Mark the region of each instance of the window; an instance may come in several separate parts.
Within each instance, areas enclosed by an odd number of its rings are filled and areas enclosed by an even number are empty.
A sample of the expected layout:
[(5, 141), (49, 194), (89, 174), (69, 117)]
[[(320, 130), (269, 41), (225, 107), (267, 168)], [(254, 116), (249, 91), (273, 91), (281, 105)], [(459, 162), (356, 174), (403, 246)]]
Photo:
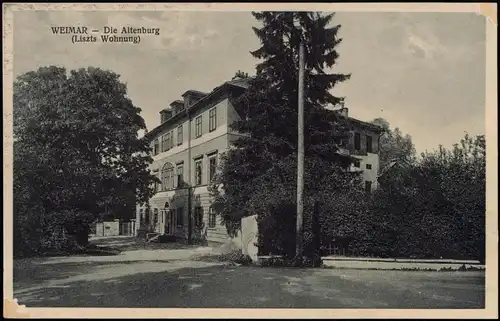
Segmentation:
[(144, 220), (146, 225), (149, 225), (150, 217), (150, 210), (147, 208), (146, 207), (145, 214), (145, 220)]
[(208, 167), (209, 173), (209, 181), (210, 183), (213, 179), (215, 175), (217, 167), (217, 154), (214, 155), (209, 157), (209, 169)]
[(372, 136), (366, 136), (366, 149), (368, 153), (372, 153), (373, 151), (372, 140)]
[(202, 183), (202, 158), (195, 160), (195, 185), (201, 185)]
[(184, 211), (182, 207), (181, 207), (177, 208), (176, 218), (178, 228), (179, 227), (184, 225)]
[(360, 168), (360, 160), (356, 159), (354, 162), (354, 166), (357, 168)]
[(195, 216), (195, 222), (196, 226), (201, 227), (203, 222), (203, 215), (204, 215), (203, 211), (203, 207), (199, 206), (196, 207), (194, 212)]
[(356, 132), (354, 136), (354, 146), (355, 150), (360, 150), (361, 148), (361, 138), (360, 133), (358, 133)]
[(158, 139), (155, 139), (154, 142), (153, 154), (156, 155), (159, 153), (159, 143)]
[(202, 136), (202, 114), (195, 119), (195, 137), (197, 138), (201, 136)]
[(372, 169), (372, 165), (370, 164), (366, 164), (366, 169)]
[(142, 221), (144, 220), (144, 209), (141, 208), (139, 211), (139, 216), (140, 214), (139, 218), (141, 222)]
[(169, 132), (161, 137), (161, 151), (164, 152), (168, 150), (168, 141), (170, 134)]
[(215, 130), (217, 126), (216, 109), (216, 107), (209, 111), (209, 131), (211, 132)]
[(179, 188), (183, 187), (184, 182), (183, 177), (183, 164), (178, 164), (177, 167), (177, 174), (176, 172), (177, 178), (177, 188)]
[(183, 129), (182, 125), (177, 128), (177, 145), (181, 145), (183, 142)]
[(367, 193), (371, 193), (372, 187), (372, 182), (370, 181), (365, 181), (365, 190)]
[(163, 167), (161, 173), (161, 177), (162, 191), (165, 191), (173, 188), (174, 184), (174, 178), (173, 174), (174, 168), (172, 164), (168, 163), (166, 163)]
[(210, 206), (209, 212), (208, 223), (208, 227), (211, 228), (215, 228), (216, 226), (216, 215), (215, 210), (211, 207)]
[(162, 151), (166, 151), (170, 150), (173, 146), (172, 142), (173, 140), (173, 134), (174, 133), (170, 132), (163, 135), (162, 142)]
[(168, 149), (170, 149), (174, 147), (174, 134), (173, 129), (171, 132), (170, 130), (169, 137), (170, 137), (168, 145)]

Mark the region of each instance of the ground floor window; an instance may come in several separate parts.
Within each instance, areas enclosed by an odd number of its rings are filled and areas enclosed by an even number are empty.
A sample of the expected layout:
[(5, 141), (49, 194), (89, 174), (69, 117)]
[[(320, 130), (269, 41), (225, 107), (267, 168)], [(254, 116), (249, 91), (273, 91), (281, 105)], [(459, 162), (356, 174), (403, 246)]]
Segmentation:
[(215, 228), (216, 224), (216, 215), (215, 211), (212, 207), (209, 209), (208, 226), (210, 228)]
[(180, 227), (184, 225), (184, 210), (181, 206), (180, 208), (177, 208), (177, 226)]
[(150, 210), (147, 208), (146, 207), (145, 214), (145, 220), (144, 220), (147, 225), (149, 225), (150, 221)]
[(195, 207), (195, 212), (194, 210), (195, 218), (195, 223), (197, 227), (201, 227), (203, 222), (203, 215), (204, 215), (203, 211), (203, 207), (199, 206), (197, 207)]
[(366, 193), (371, 193), (372, 187), (372, 182), (370, 181), (365, 181), (365, 189)]
[(198, 159), (196, 160), (195, 161), (195, 185), (201, 185), (202, 183), (202, 165), (203, 159)]

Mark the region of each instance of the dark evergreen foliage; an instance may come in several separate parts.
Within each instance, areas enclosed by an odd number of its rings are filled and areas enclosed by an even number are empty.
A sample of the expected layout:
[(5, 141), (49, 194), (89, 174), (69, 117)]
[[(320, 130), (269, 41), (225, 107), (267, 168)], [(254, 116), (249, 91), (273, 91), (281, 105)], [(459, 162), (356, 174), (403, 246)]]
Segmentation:
[(325, 15), (312, 12), (261, 12), (252, 14), (263, 26), (254, 30), (263, 45), (251, 54), (260, 60), (255, 77), (251, 80), (249, 89), (233, 103), (241, 114), (241, 119), (231, 126), (242, 135), (233, 144), (232, 148), (223, 157), (221, 170), (212, 189), (216, 199), (216, 204), (230, 232), (238, 230), (241, 217), (258, 214), (260, 234), (261, 254), (286, 254), (290, 256), (294, 253), (295, 242), (297, 147), (298, 49), (302, 38), (305, 45), (306, 58), (305, 71), (305, 199), (305, 240), (307, 256), (316, 255), (319, 249), (312, 229), (313, 225), (312, 218), (331, 214), (321, 212), (324, 203), (356, 185), (356, 176), (345, 171), (351, 160), (338, 154), (338, 141), (348, 135), (344, 119), (324, 107), (330, 104), (338, 104), (343, 98), (333, 96), (330, 91), (338, 83), (348, 79), (349, 75), (328, 73), (328, 69), (334, 66), (338, 57), (335, 47), (342, 41), (338, 36), (339, 26), (329, 26), (334, 14)]

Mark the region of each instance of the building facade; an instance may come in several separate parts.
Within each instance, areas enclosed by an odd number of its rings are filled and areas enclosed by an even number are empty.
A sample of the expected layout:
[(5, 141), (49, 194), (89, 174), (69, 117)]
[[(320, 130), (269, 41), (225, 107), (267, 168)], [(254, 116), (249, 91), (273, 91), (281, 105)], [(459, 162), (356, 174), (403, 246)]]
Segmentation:
[(380, 138), (383, 129), (379, 126), (352, 118), (347, 116), (347, 108), (343, 108), (342, 112), (348, 117), (350, 137), (348, 141), (341, 145), (341, 152), (342, 152), (351, 156), (355, 159), (350, 168), (351, 171), (360, 171), (362, 176), (364, 187), (367, 192), (371, 192), (378, 187), (378, 175), (380, 166), (379, 159), (379, 148)]
[(150, 200), (148, 206), (137, 207), (137, 228), (183, 238), (202, 239), (214, 242), (224, 242), (227, 238), (226, 230), (212, 208), (212, 202), (208, 188), (219, 162), (220, 154), (226, 151), (238, 134), (230, 130), (229, 125), (239, 117), (232, 103), (248, 86), (246, 79), (235, 79), (215, 88), (210, 94), (189, 90), (182, 95), (183, 100), (177, 100), (171, 103), (170, 107), (160, 112), (161, 124), (146, 134), (153, 150), (153, 162), (150, 167), (152, 173), (160, 179), (161, 183), (155, 186), (156, 193)]
[[(146, 134), (153, 151), (153, 162), (149, 168), (162, 182), (155, 187), (156, 194), (149, 200), (148, 206), (137, 206), (136, 225), (138, 229), (195, 240), (200, 239), (212, 242), (225, 242), (228, 238), (225, 226), (221, 223), (220, 218), (214, 211), (208, 187), (217, 169), (220, 157), (230, 146), (232, 141), (238, 137), (238, 133), (231, 130), (229, 125), (241, 117), (232, 102), (248, 88), (248, 79), (234, 79), (223, 84), (207, 94), (190, 89), (182, 95), (183, 100), (176, 100), (170, 104), (170, 108), (160, 111), (161, 124)], [(349, 118), (352, 137), (342, 145), (342, 151), (358, 159), (350, 170), (362, 170), (366, 188), (371, 190), (376, 188), (378, 166), (378, 141), (380, 127)], [(340, 111), (347, 117), (347, 108)]]

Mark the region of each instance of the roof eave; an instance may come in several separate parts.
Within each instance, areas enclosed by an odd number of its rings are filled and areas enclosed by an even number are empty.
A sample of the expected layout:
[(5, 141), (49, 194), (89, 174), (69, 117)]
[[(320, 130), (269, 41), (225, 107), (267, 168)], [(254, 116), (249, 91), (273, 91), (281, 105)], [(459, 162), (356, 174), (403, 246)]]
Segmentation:
[(146, 138), (149, 139), (154, 136), (160, 132), (171, 123), (176, 119), (180, 117), (177, 115), (189, 115), (190, 112), (198, 108), (206, 102), (220, 94), (224, 91), (233, 87), (242, 88), (241, 86), (233, 85), (234, 84), (223, 83), (223, 84), (207, 95), (199, 100), (191, 106), (185, 109), (184, 111), (177, 114), (170, 118), (166, 121), (153, 129), (146, 134), (145, 135)]

